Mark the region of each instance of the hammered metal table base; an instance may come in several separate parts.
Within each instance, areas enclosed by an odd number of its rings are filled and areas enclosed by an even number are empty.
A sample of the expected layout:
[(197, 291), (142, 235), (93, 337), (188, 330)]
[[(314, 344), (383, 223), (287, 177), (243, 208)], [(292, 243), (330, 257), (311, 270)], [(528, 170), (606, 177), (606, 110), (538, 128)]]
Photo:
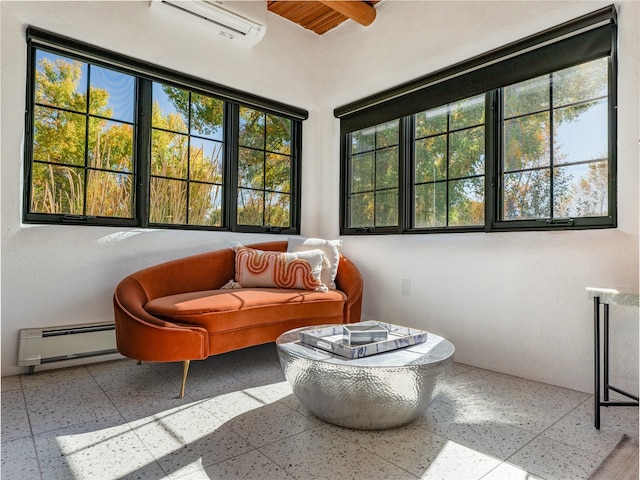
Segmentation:
[(409, 423), (425, 412), (437, 393), (438, 376), (451, 365), (455, 348), (450, 342), (430, 332), (425, 343), (406, 348), (358, 359), (348, 359), (299, 343), (300, 328), (282, 334), (276, 342), (281, 365), (295, 395), (310, 412), (327, 422), (348, 428), (374, 430), (393, 428)]

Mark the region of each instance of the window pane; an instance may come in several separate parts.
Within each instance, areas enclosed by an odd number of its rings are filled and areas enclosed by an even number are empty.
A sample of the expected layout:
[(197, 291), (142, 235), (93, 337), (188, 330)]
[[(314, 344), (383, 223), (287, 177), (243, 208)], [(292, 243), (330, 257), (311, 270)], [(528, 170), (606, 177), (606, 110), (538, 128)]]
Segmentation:
[(266, 151), (277, 152), (287, 154), (291, 154), (291, 120), (282, 117), (266, 114)]
[(469, 99), (463, 100), (451, 106), (450, 113), (450, 124), (449, 129), (454, 130), (479, 125), (484, 123), (485, 113), (485, 95), (481, 95)]
[(590, 99), (602, 97), (608, 95), (608, 58), (606, 57), (600, 59), (560, 71), (553, 74), (553, 95), (554, 105), (557, 107)]
[(379, 189), (393, 187), (397, 187), (399, 182), (398, 173), (399, 154), (398, 147), (394, 147), (392, 148), (388, 148), (376, 152), (376, 189)]
[(399, 144), (399, 121), (395, 119), (395, 121), (376, 126), (376, 148), (379, 149)]
[(437, 183), (431, 183), (415, 186), (415, 207), (414, 226), (417, 228), (423, 228), (442, 227), (446, 226), (446, 213), (447, 209), (446, 194), (446, 182), (441, 182)]
[(476, 177), (461, 180), (451, 181), (449, 185), (449, 215), (448, 222), (449, 226), (471, 226), (484, 224), (485, 209), (484, 196), (484, 177)]
[(134, 100), (134, 87), (135, 89), (134, 77), (105, 68), (91, 65), (90, 70), (90, 102), (89, 113), (130, 123), (133, 122)]
[(374, 186), (374, 175), (375, 153), (362, 154), (354, 155), (351, 160), (351, 192), (360, 192), (373, 190)]
[(264, 152), (244, 148), (240, 148), (239, 152), (238, 169), (238, 185), (242, 187), (247, 187), (256, 189), (260, 189), (264, 188)]
[(549, 218), (550, 214), (550, 180), (549, 169), (544, 169), (540, 170), (533, 170), (514, 173), (504, 175), (504, 184), (503, 215), (505, 220), (513, 220)]
[(46, 107), (35, 107), (33, 143), (33, 154), (34, 160), (72, 165), (84, 165), (85, 159), (85, 146), (86, 116)]
[(152, 177), (150, 184), (150, 209), (149, 222), (154, 223), (177, 224), (186, 224), (187, 218), (187, 182), (183, 181)]
[(154, 82), (152, 88), (153, 107), (152, 108), (152, 126), (156, 128), (160, 128), (177, 132), (188, 133), (188, 126), (189, 92), (179, 88)]
[(394, 226), (398, 225), (398, 193), (397, 189), (378, 191), (375, 195), (375, 227)]
[(549, 108), (550, 96), (549, 92), (550, 80), (549, 74), (539, 77), (510, 86), (504, 88), (504, 117), (509, 118), (517, 116), (541, 111)]
[(133, 125), (115, 122), (89, 117), (89, 148), (88, 163), (89, 167), (128, 172), (133, 172)]
[(275, 227), (288, 228), (290, 225), (290, 195), (278, 193), (267, 193), (266, 196), (265, 221), (265, 225)]
[(375, 128), (371, 127), (363, 130), (356, 131), (351, 134), (351, 150), (353, 154), (359, 153), (372, 150), (375, 148)]
[(84, 169), (62, 166), (46, 165), (34, 162), (32, 174), (32, 189), (30, 211), (35, 213), (68, 214), (82, 215), (84, 202)]
[(190, 179), (211, 183), (216, 183), (221, 184), (223, 180), (223, 144), (218, 142), (191, 137), (189, 172)]
[[(441, 228), (463, 226), (475, 226), (484, 224), (484, 182), (485, 162), (485, 127), (486, 93), (431, 110), (425, 113), (428, 118), (441, 120), (437, 128), (431, 128), (430, 133), (439, 130), (437, 135), (415, 139), (414, 204), (413, 228)], [(421, 121), (423, 113), (416, 115), (416, 122)]]
[[(591, 163), (554, 169), (554, 217), (608, 216), (608, 162)], [(563, 185), (558, 186), (559, 182)]]
[(511, 171), (550, 165), (550, 136), (549, 113), (533, 115), (504, 121), (504, 171)]
[(370, 227), (374, 225), (374, 193), (363, 193), (361, 194), (355, 194), (351, 195), (350, 202), (351, 207), (350, 216), (350, 226), (354, 228), (363, 227)]
[(264, 224), (263, 214), (264, 206), (264, 195), (263, 191), (259, 191), (240, 188), (238, 192), (237, 219), (237, 223), (243, 225), (250, 225), (263, 226)]
[(449, 178), (459, 178), (483, 174), (484, 170), (485, 148), (484, 127), (477, 127), (452, 133), (450, 136), (450, 145)]
[(560, 164), (608, 158), (608, 110), (607, 99), (558, 109), (554, 114), (554, 164)]
[(36, 54), (35, 97), (35, 103), (68, 109), (80, 112), (86, 112), (87, 73), (88, 67), (86, 63), (80, 62), (59, 55), (38, 50)]
[(209, 96), (193, 93), (191, 95), (191, 121), (190, 132), (191, 134), (219, 141), (223, 141), (224, 137), (223, 131), (224, 113), (224, 101)]
[(446, 161), (447, 151), (447, 137), (446, 134), (421, 140), (415, 141), (415, 160), (416, 164), (415, 171), (415, 182), (417, 183), (446, 179), (447, 169)]
[(210, 184), (191, 182), (189, 186), (189, 216), (188, 223), (191, 225), (218, 226), (222, 226), (222, 186)]
[(265, 189), (286, 193), (290, 192), (290, 156), (267, 153), (266, 164)]
[(133, 218), (132, 175), (121, 173), (113, 173), (101, 171), (90, 170), (88, 173), (87, 192), (87, 215), (112, 217), (123, 218)]
[(157, 130), (152, 130), (152, 155), (151, 174), (166, 177), (187, 179), (187, 175), (188, 161), (187, 156), (188, 136), (179, 134), (175, 134)]
[(416, 114), (414, 115), (415, 125), (415, 139), (446, 132), (448, 125), (448, 106), (444, 106)]
[(239, 113), (240, 117), (240, 123), (239, 144), (242, 146), (251, 147), (257, 149), (265, 149), (265, 113), (245, 107), (240, 107)]
[[(526, 87), (528, 99), (551, 97), (552, 101), (541, 101), (540, 106), (545, 112), (504, 120), (504, 159), (503, 214), (505, 220), (523, 220), (594, 216), (606, 216), (608, 208), (609, 105), (608, 100), (608, 59), (604, 58), (566, 69), (505, 89), (505, 115), (520, 114), (534, 107), (524, 109), (519, 106), (520, 96), (511, 94), (521, 86)], [(531, 168), (531, 172), (517, 172)], [(548, 124), (553, 118), (553, 128)]]

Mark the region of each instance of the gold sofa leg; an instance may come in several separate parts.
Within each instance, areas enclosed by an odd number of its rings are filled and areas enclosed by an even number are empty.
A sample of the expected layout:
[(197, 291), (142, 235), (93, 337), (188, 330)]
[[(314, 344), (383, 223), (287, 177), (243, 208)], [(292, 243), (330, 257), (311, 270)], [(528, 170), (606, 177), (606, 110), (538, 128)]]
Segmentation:
[(186, 381), (189, 367), (190, 365), (190, 360), (186, 360), (183, 364), (183, 375), (182, 379), (181, 390), (178, 398), (182, 398), (184, 397)]

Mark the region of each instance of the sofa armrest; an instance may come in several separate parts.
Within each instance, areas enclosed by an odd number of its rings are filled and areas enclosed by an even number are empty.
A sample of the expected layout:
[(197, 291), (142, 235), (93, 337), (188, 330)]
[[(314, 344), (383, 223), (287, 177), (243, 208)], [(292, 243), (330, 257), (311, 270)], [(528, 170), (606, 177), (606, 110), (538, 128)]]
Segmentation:
[(361, 274), (355, 264), (340, 254), (340, 261), (336, 278), (336, 285), (337, 289), (343, 292), (347, 295), (347, 301), (345, 305), (343, 323), (355, 323), (361, 320), (362, 297), (363, 287), (363, 282)]
[(147, 301), (147, 297), (140, 283), (134, 277), (127, 277), (117, 286), (113, 299), (116, 328), (116, 343), (119, 352), (125, 356), (133, 359), (147, 361), (178, 361), (204, 359), (208, 357), (208, 334), (206, 329), (196, 326), (186, 326), (174, 324), (155, 317), (146, 312), (144, 306)]

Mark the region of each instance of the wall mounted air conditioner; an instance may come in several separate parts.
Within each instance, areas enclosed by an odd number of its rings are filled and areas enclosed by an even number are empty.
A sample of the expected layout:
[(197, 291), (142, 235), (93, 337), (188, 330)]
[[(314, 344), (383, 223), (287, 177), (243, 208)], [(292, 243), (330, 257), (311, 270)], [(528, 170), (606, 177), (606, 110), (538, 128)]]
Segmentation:
[(188, 15), (201, 21), (209, 22), (211, 26), (217, 30), (218, 35), (239, 44), (250, 46), (259, 42), (264, 36), (266, 31), (267, 11), (267, 0), (249, 1), (242, 0), (238, 1), (202, 0), (151, 0), (151, 6), (169, 12), (173, 12), (177, 15)]

